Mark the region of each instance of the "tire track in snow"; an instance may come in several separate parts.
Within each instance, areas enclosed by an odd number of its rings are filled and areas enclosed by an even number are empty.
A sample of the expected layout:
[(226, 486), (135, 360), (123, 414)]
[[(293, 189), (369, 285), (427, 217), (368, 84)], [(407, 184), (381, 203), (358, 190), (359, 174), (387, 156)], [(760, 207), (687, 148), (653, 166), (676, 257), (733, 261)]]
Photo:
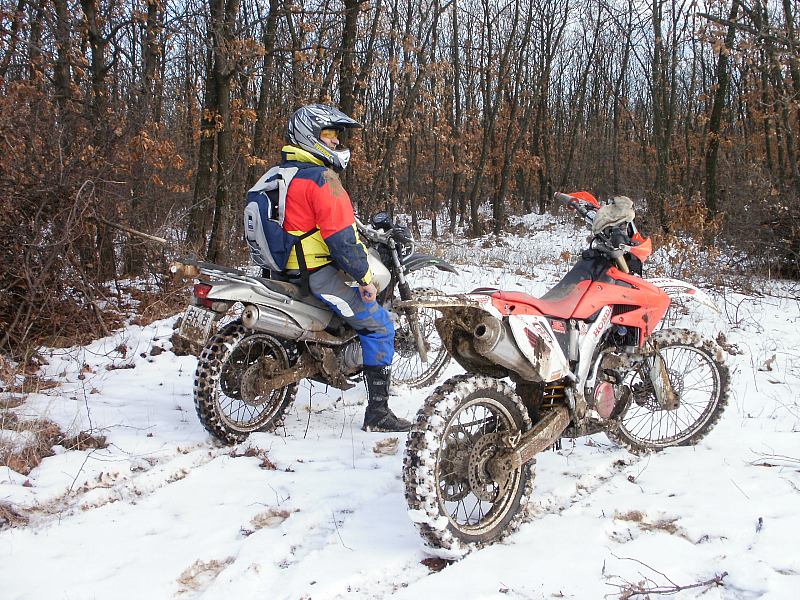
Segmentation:
[[(82, 477), (83, 465), (76, 476), (71, 486), (61, 495), (44, 504), (28, 508), (32, 513), (39, 516), (30, 523), (34, 526), (47, 527), (54, 519), (59, 522), (78, 512), (86, 513), (111, 503), (122, 502), (134, 504), (151, 496), (166, 487), (185, 478), (191, 471), (202, 467), (219, 457), (230, 454), (231, 448), (215, 448), (203, 443), (191, 449), (178, 447), (173, 454), (156, 458), (124, 458), (116, 456), (102, 458), (116, 466)], [(123, 462), (121, 468), (115, 467)]]

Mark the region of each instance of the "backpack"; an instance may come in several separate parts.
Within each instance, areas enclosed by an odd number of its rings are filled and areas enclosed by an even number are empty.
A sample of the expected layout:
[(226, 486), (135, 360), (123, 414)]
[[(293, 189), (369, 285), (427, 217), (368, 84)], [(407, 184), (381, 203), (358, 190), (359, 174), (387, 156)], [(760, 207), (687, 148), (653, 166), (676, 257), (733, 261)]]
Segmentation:
[[(288, 188), (298, 169), (297, 167), (285, 167), (275, 166), (268, 170), (248, 192), (244, 215), (244, 228), (245, 236), (253, 262), (260, 267), (274, 271), (284, 271), (292, 248), (301, 244), (301, 240), (315, 233), (318, 229), (316, 228), (300, 236), (296, 236), (284, 230), (285, 207)], [(297, 247), (297, 258), (302, 271), (306, 271), (302, 248)]]

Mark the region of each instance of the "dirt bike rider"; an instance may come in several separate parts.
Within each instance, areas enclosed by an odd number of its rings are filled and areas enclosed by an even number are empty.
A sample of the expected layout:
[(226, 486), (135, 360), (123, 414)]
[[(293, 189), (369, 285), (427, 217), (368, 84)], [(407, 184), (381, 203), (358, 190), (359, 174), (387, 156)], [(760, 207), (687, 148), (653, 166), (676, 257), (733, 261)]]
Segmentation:
[[(352, 203), (338, 176), (347, 167), (351, 151), (340, 147), (338, 137), (345, 129), (362, 127), (359, 123), (334, 107), (320, 104), (311, 104), (300, 108), (289, 119), (286, 135), (287, 144), (282, 149), (282, 167), (298, 167), (286, 193), (284, 230), (297, 236), (316, 230), (301, 241), (309, 291), (324, 302), (358, 332), (362, 349), (363, 371), (368, 393), (368, 400), (362, 429), (366, 431), (409, 431), (411, 422), (395, 416), (388, 406), (391, 365), (394, 354), (394, 329), (389, 313), (376, 302), (377, 292), (367, 258), (366, 248), (359, 240)], [(304, 275), (294, 247), (284, 272), (290, 279)], [(358, 282), (358, 288), (348, 285), (348, 281)]]

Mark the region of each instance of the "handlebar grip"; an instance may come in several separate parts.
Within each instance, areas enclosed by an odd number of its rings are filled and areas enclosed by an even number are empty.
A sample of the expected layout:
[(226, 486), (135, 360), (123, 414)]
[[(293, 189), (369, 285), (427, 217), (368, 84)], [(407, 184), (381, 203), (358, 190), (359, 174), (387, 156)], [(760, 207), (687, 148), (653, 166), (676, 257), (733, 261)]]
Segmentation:
[(572, 205), (576, 203), (576, 199), (570, 195), (559, 192), (555, 192), (554, 197), (557, 200), (563, 203), (568, 205)]
[(556, 192), (553, 198), (561, 202), (577, 212), (577, 214), (591, 222), (588, 211), (578, 198), (560, 192)]

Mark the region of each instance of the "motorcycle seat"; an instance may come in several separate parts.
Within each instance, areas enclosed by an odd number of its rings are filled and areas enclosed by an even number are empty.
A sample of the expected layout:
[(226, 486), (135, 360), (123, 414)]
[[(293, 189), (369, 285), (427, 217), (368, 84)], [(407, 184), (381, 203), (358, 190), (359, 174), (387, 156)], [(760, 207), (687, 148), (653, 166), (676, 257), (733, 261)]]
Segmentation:
[(291, 283), (268, 278), (257, 277), (256, 279), (266, 287), (275, 292), (288, 296), (293, 299), (298, 300), (304, 298), (299, 286), (295, 285)]
[(290, 282), (272, 279), (258, 277), (257, 279), (269, 289), (289, 297), (293, 300), (297, 301), (326, 310), (330, 310), (329, 306), (324, 302), (312, 294), (304, 295), (300, 287)]
[(533, 307), (543, 315), (563, 319), (567, 319), (571, 317), (582, 297), (591, 284), (590, 280), (586, 280), (575, 283), (567, 290), (562, 287), (559, 294), (552, 294), (552, 290), (539, 299), (524, 292), (502, 291), (496, 293), (492, 296), (507, 303), (522, 304)]

